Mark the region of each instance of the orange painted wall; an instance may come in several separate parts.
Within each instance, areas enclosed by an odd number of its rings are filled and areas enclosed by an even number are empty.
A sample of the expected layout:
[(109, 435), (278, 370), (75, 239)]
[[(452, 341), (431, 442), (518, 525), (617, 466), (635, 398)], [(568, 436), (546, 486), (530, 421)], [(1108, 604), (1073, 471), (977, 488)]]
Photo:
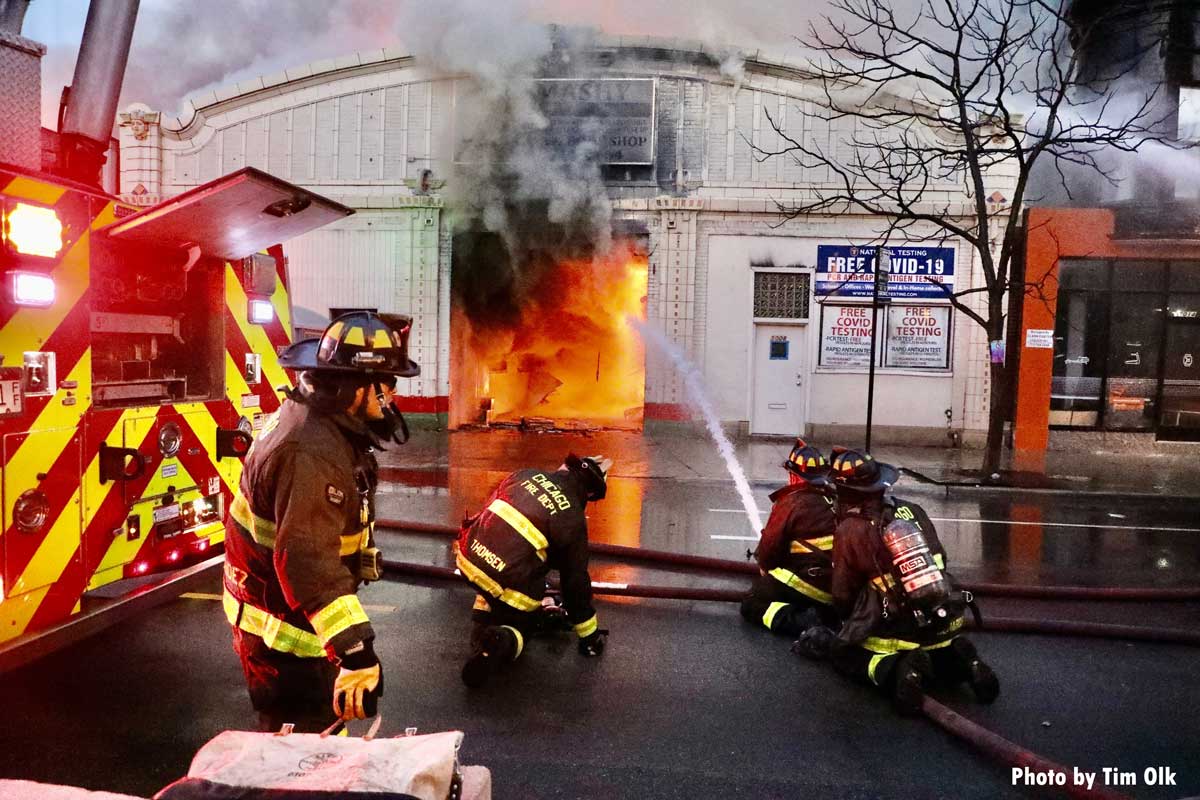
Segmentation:
[(1063, 258), (1194, 259), (1200, 257), (1200, 246), (1130, 241), (1113, 242), (1114, 212), (1109, 209), (1061, 209), (1033, 208), (1027, 213), (1026, 284), (1042, 283), (1042, 296), (1028, 291), (1024, 297), (1014, 433), (1014, 459), (1016, 468), (1042, 471), (1049, 434), (1049, 418), (1053, 353), (1052, 349), (1030, 349), (1025, 347), (1026, 331), (1033, 329), (1053, 329), (1055, 322), (1058, 262)]

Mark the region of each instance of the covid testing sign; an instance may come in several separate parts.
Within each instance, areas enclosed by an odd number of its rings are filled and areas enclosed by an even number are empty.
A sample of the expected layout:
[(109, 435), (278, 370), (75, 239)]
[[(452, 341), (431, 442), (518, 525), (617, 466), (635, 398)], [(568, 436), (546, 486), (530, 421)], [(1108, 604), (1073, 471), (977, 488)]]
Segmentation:
[[(887, 296), (896, 299), (946, 299), (946, 288), (953, 292), (955, 256), (955, 248), (898, 246), (887, 248), (890, 256)], [(873, 246), (819, 245), (815, 292), (819, 296), (865, 298), (872, 298), (877, 248)]]

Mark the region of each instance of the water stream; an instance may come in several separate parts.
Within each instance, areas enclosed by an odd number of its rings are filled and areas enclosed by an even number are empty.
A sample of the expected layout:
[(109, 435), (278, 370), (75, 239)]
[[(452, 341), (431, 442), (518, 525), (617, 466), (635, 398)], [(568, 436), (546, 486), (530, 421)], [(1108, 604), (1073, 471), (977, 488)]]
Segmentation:
[(666, 338), (665, 334), (648, 323), (630, 316), (630, 322), (639, 332), (644, 342), (653, 346), (669, 357), (684, 380), (691, 406), (701, 413), (708, 431), (715, 443), (728, 471), (734, 482), (750, 526), (755, 535), (760, 535), (762, 524), (757, 505), (745, 474), (735, 455), (734, 448), (721, 426), (715, 409), (705, 391), (700, 371), (692, 364), (678, 347)]

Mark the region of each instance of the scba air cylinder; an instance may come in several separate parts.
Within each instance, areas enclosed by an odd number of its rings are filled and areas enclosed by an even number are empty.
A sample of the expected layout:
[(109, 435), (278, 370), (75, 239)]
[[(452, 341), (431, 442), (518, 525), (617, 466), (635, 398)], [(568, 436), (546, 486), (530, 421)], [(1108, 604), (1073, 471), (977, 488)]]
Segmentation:
[(949, 586), (944, 574), (937, 564), (921, 529), (910, 521), (896, 520), (886, 526), (882, 539), (891, 556), (894, 575), (908, 600), (917, 608), (933, 609), (948, 597)]

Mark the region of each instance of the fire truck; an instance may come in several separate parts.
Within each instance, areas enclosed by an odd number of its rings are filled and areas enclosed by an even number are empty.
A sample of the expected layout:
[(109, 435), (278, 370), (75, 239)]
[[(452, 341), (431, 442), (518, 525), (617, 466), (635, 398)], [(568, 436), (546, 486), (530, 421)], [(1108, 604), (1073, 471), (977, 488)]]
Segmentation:
[[(137, 0), (92, 0), (73, 83), (60, 110), (55, 157), (47, 161), (39, 147), (31, 159), (10, 122), (0, 124), (0, 460), (0, 642), (60, 623), (82, 608), (88, 592), (117, 581), (180, 567), (209, 553), (223, 541), (223, 515), (241, 474), (241, 457), (291, 381), (276, 356), (293, 339), (286, 264), (279, 243), (353, 212), (348, 208), (249, 167), (143, 210), (120, 202), (99, 187), (137, 7)], [(8, 60), (41, 46), (19, 36), (19, 16), (15, 28), (0, 17), (0, 69), (19, 76)], [(38, 111), (35, 136), (44, 138)]]

